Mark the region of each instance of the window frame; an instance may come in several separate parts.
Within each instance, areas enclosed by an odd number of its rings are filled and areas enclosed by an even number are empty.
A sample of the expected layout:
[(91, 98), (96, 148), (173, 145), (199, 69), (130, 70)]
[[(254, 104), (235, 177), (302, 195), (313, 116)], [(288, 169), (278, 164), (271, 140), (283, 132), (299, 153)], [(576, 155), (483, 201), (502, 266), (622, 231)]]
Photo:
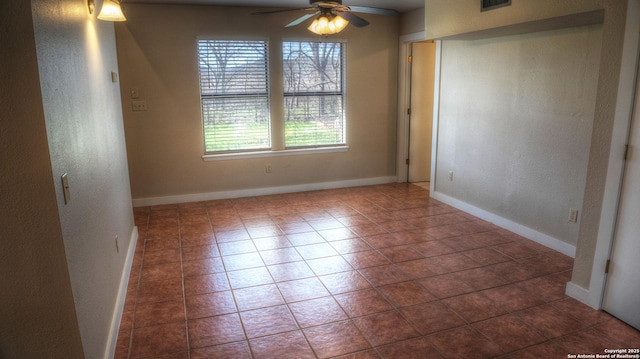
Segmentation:
[[(284, 75), (282, 43), (287, 42), (323, 42), (315, 38), (297, 38), (293, 39), (279, 38), (274, 41), (265, 37), (239, 36), (197, 36), (194, 42), (195, 46), (196, 67), (199, 61), (198, 46), (200, 40), (247, 41), (265, 41), (268, 49), (267, 58), (268, 70), (268, 105), (270, 110), (269, 133), (270, 149), (258, 150), (239, 150), (219, 152), (206, 152), (204, 137), (204, 118), (202, 110), (202, 97), (200, 97), (200, 120), (202, 152), (202, 161), (209, 162), (242, 159), (305, 155), (313, 154), (347, 152), (351, 148), (348, 144), (347, 127), (347, 90), (346, 86), (347, 80), (347, 52), (346, 39), (332, 39), (332, 42), (341, 42), (342, 60), (343, 132), (344, 144), (309, 147), (284, 147), (284, 87), (282, 83)], [(200, 71), (196, 68), (196, 80), (199, 96), (201, 96), (200, 85)], [(279, 136), (274, 134), (273, 129), (282, 129), (283, 133)], [(281, 137), (281, 144), (273, 140)]]
[[(285, 61), (284, 56), (284, 43), (334, 43), (339, 45), (340, 53), (340, 77), (339, 81), (340, 87), (340, 91), (324, 91), (302, 92), (288, 92), (283, 88), (283, 101), (282, 105), (283, 109), (283, 125), (286, 127), (287, 122), (286, 117), (286, 101), (287, 97), (293, 98), (297, 96), (299, 97), (340, 96), (340, 100), (342, 105), (341, 118), (341, 124), (342, 142), (324, 144), (298, 145), (287, 145), (286, 140), (286, 134), (284, 137), (284, 146), (285, 150), (305, 149), (329, 147), (339, 147), (347, 145), (347, 140), (346, 97), (346, 73), (347, 69), (346, 56), (346, 41), (342, 39), (331, 39), (331, 41), (311, 40), (293, 40), (283, 39), (281, 42), (281, 49), (280, 58), (283, 65)], [(285, 71), (283, 66), (282, 73), (283, 83), (284, 81)]]
[[(198, 85), (200, 97), (200, 113), (201, 121), (203, 150), (204, 156), (217, 156), (237, 153), (256, 152), (270, 151), (273, 147), (272, 121), (271, 68), (270, 54), (271, 52), (269, 39), (265, 38), (224, 38), (220, 37), (212, 38), (208, 37), (204, 38), (196, 38), (196, 48)], [(202, 88), (202, 75), (200, 69), (200, 43), (204, 41), (250, 42), (262, 42), (265, 49), (264, 66), (265, 64), (265, 93), (248, 93), (244, 94), (236, 93), (232, 93), (228, 95), (205, 95)], [(254, 148), (234, 149), (214, 151), (207, 151), (207, 143), (205, 127), (206, 125), (204, 109), (205, 98), (226, 98), (224, 97), (241, 99), (258, 98), (262, 98), (266, 99), (267, 127), (266, 137), (267, 141), (267, 146), (259, 148)]]

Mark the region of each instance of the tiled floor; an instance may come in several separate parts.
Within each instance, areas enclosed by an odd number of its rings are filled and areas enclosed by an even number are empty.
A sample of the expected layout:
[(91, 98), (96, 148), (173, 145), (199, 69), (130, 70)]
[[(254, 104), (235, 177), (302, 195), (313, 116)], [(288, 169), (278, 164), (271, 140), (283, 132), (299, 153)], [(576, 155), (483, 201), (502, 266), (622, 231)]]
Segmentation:
[(322, 358), (343, 356), (350, 358), (567, 358), (567, 354), (596, 354), (607, 348), (640, 348), (640, 333), (607, 314), (594, 310), (564, 295), (565, 283), (570, 280), (572, 259), (431, 199), (425, 189), (409, 184), (393, 184), (376, 186), (140, 208), (134, 210), (140, 237), (134, 260), (115, 358)]

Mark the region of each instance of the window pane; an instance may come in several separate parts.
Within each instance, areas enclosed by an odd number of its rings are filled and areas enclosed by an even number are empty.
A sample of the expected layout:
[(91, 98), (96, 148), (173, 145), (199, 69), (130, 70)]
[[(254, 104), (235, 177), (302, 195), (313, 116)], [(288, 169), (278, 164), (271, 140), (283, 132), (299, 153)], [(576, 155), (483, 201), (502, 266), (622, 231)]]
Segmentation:
[(342, 95), (319, 95), (317, 96), (285, 96), (285, 103), (286, 119), (285, 126), (285, 142), (288, 147), (315, 146), (325, 145), (344, 144), (343, 113)]
[(213, 152), (265, 149), (270, 148), (269, 105), (268, 97), (269, 89), (268, 78), (267, 43), (262, 41), (198, 40), (199, 67), (203, 123), (204, 130), (205, 152)]
[(345, 143), (344, 129), (344, 103), (343, 85), (344, 79), (343, 48), (344, 44), (336, 42), (284, 42), (283, 47), (283, 63), (285, 107), (285, 147), (292, 147), (333, 145)]

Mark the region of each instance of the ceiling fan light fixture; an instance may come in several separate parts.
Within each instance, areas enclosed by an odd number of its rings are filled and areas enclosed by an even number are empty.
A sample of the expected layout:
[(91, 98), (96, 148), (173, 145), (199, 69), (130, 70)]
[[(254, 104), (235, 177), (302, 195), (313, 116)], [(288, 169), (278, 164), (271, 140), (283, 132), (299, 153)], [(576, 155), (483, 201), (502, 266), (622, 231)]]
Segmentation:
[(308, 30), (316, 34), (321, 35), (326, 35), (335, 34), (340, 32), (350, 23), (339, 15), (333, 16), (321, 15), (313, 21), (311, 25), (308, 28)]
[(98, 19), (108, 21), (126, 21), (126, 18), (121, 7), (120, 3), (113, 0), (104, 0), (101, 10), (98, 16)]

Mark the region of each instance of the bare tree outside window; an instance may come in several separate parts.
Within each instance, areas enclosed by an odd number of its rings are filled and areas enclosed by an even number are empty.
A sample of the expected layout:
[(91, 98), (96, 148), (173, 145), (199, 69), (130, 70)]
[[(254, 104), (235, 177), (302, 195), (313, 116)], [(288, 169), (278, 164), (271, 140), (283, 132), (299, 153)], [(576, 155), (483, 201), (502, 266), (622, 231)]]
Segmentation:
[(283, 42), (284, 93), (285, 107), (285, 147), (300, 147), (336, 145), (345, 144), (344, 117), (344, 94), (343, 90), (344, 76), (344, 44), (337, 42)]
[(198, 40), (198, 52), (205, 153), (212, 153), (229, 151), (270, 149), (269, 81), (268, 68), (268, 49), (266, 41), (202, 40)]

